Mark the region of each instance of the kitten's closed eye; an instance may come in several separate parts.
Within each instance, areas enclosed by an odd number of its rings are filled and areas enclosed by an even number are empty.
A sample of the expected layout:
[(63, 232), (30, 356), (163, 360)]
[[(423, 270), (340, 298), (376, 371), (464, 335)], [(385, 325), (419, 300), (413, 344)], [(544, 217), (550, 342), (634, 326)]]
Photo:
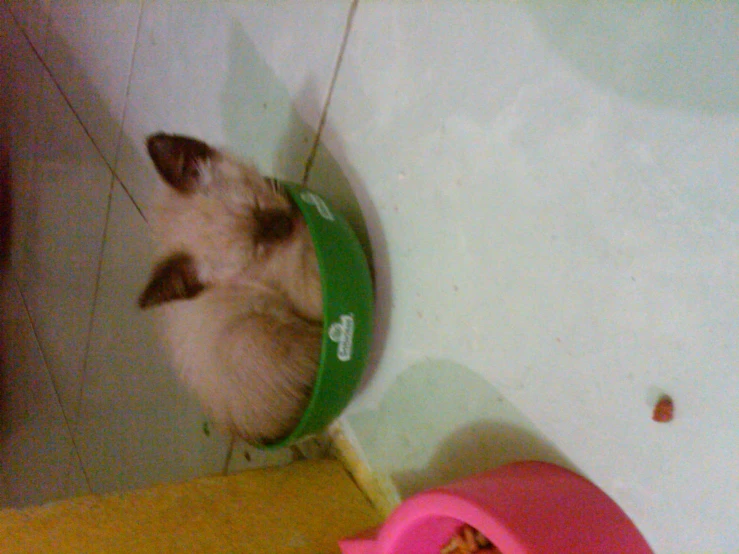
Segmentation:
[(254, 232), (254, 239), (256, 244), (267, 244), (288, 238), (292, 233), (294, 228), (296, 213), (289, 210), (267, 209), (266, 210), (258, 209), (253, 213), (256, 224)]

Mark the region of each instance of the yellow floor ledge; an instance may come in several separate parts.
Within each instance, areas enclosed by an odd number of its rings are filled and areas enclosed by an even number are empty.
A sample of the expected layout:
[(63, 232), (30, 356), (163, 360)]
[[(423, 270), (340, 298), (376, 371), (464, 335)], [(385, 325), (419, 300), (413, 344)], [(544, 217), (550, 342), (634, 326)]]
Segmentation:
[(340, 552), (336, 543), (339, 539), (380, 523), (378, 514), (356, 487), (339, 462), (331, 460), (314, 460), (295, 463), (283, 468), (249, 471), (226, 477), (210, 477), (121, 494), (82, 497), (21, 510), (7, 509), (0, 511), (0, 550), (4, 553), (169, 553), (277, 553), (334, 554)]

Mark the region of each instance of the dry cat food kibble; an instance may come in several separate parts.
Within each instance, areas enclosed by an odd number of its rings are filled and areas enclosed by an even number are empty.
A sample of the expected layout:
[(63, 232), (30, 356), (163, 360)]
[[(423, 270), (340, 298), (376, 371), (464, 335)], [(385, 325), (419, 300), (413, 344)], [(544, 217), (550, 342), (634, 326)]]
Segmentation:
[(665, 394), (658, 401), (654, 408), (652, 419), (656, 422), (665, 423), (672, 421), (674, 414), (674, 406), (673, 401), (670, 396)]
[(440, 554), (501, 554), (500, 550), (495, 547), (485, 536), (471, 526), (465, 524), (454, 534), (446, 545), (441, 549)]

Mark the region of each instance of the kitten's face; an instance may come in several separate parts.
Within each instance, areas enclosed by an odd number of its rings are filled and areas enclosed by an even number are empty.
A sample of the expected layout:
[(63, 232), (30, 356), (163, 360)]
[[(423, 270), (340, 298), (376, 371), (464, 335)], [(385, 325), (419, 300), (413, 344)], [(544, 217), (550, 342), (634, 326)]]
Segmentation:
[(144, 307), (175, 299), (193, 297), (210, 284), (227, 282), (241, 275), (257, 262), (269, 255), (274, 246), (289, 239), (295, 230), (298, 212), (287, 196), (259, 174), (254, 167), (244, 164), (227, 153), (213, 148), (198, 140), (182, 136), (159, 133), (150, 137), (147, 142), (148, 151), (165, 185), (151, 219), (151, 225), (163, 259), (156, 267), (148, 288), (138, 302)]

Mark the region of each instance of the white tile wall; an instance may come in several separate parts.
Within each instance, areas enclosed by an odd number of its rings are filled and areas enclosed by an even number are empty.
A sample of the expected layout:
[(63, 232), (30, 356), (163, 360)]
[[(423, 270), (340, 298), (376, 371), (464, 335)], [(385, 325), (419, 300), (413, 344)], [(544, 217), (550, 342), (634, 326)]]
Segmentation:
[(12, 232), (10, 237), (12, 259), (16, 267), (22, 267), (26, 262), (26, 252), (24, 246), (28, 241), (32, 228), (20, 214), (33, 212), (33, 190), (31, 186), (36, 148), (35, 143), (38, 102), (42, 91), (43, 68), (30, 45), (8, 11), (4, 9), (0, 13), (3, 52), (12, 54), (6, 54), (1, 57), (3, 94), (1, 98), (2, 102), (3, 139), (8, 151), (2, 154), (7, 157), (10, 166), (9, 170), (15, 182), (10, 192), (12, 209), (10, 211)]
[(207, 437), (203, 431), (204, 418), (196, 402), (178, 382), (160, 354), (155, 326), (149, 313), (140, 311), (135, 301), (146, 283), (152, 259), (146, 224), (120, 185), (116, 183), (113, 192), (86, 368), (85, 381), (77, 418), (73, 425), (74, 436), (93, 491), (102, 492), (120, 487), (135, 488), (167, 480), (181, 480), (203, 474), (215, 474), (222, 470), (228, 440), (214, 433)]
[(0, 344), (2, 355), (0, 359), (0, 389), (2, 396), (0, 407), (0, 469), (3, 475), (4, 494), (3, 505), (19, 506), (90, 493), (74, 443), (32, 328), (31, 322), (15, 280), (9, 275), (2, 279), (2, 302), (0, 312)]
[(12, 13), (23, 32), (28, 38), (33, 47), (40, 53), (44, 53), (46, 42), (46, 36), (52, 4), (53, 0), (15, 0), (6, 2), (6, 8)]
[(300, 181), (336, 59), (348, 8), (348, 2), (304, 3), (186, 3), (154, 1), (144, 5), (130, 86), (129, 99), (117, 172), (143, 210), (156, 177), (151, 165), (145, 162), (144, 138), (157, 130), (189, 134), (229, 148), (255, 161), (263, 172)]
[[(3, 504), (30, 505), (79, 493), (114, 491), (223, 471), (230, 440), (210, 429), (196, 401), (175, 378), (159, 351), (154, 322), (135, 305), (153, 261), (144, 216), (147, 194), (157, 180), (143, 149), (145, 136), (161, 129), (198, 135), (253, 157), (266, 172), (300, 180), (338, 55), (349, 5), (340, 1), (311, 7), (297, 1), (280, 5), (220, 3), (138, 2), (29, 2), (0, 2), (0, 34), (2, 94), (2, 154), (10, 160), (9, 192), (11, 203), (11, 264), (3, 278), (2, 377), (12, 392), (2, 405), (3, 439), (0, 454)], [(230, 470), (288, 463), (294, 454), (289, 450), (245, 455), (240, 443), (231, 458)]]
[(45, 60), (51, 73), (107, 162), (114, 165), (137, 34), (142, 1), (102, 2), (52, 0), (47, 38)]
[(23, 263), (16, 264), (14, 269), (31, 314), (36, 332), (64, 408), (70, 416), (74, 417), (74, 405), (79, 394), (83, 367), (112, 175), (60, 94), (53, 80), (46, 73), (41, 82), (41, 92), (36, 117), (33, 167), (25, 211), (16, 214), (26, 228), (23, 245)]

